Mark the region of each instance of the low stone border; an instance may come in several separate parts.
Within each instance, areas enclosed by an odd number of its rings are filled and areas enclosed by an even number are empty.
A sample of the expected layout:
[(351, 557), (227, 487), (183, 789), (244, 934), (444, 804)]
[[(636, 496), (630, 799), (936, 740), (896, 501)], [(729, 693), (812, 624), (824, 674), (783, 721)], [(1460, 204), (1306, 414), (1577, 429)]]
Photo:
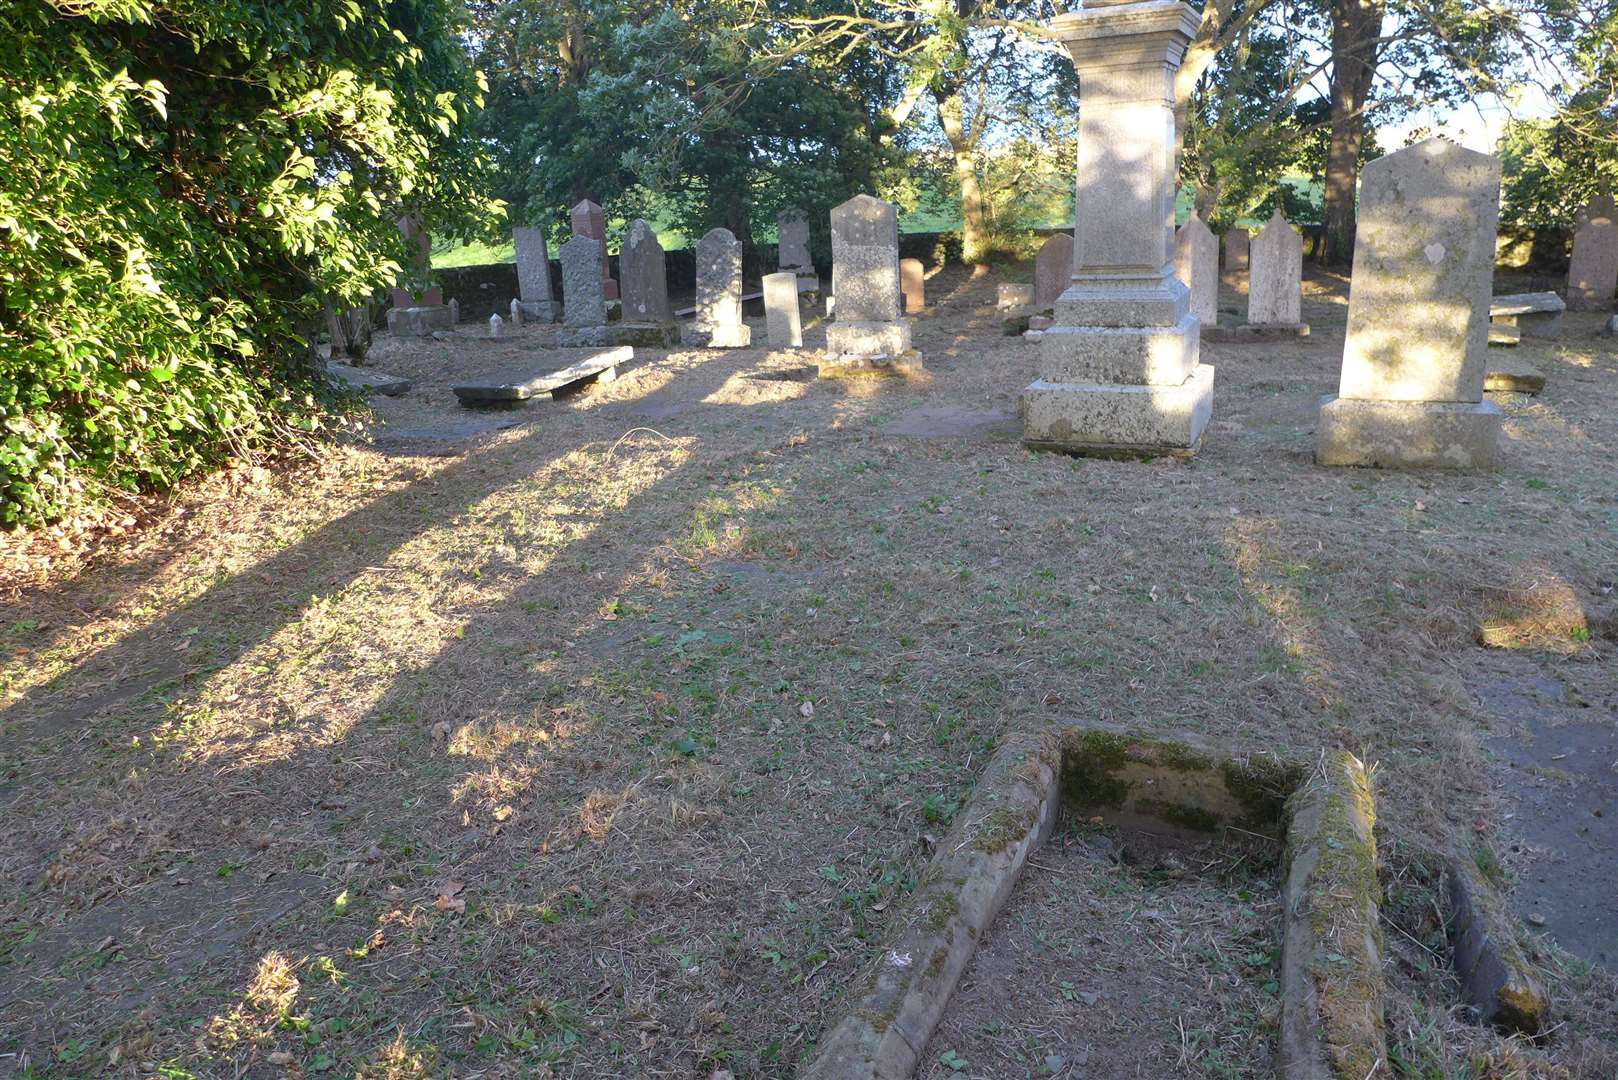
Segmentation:
[(900, 1080), (911, 1075), (983, 933), (1004, 905), (1028, 854), (1046, 838), (1057, 813), (1060, 753), (1052, 737), (1010, 739), (997, 752), (909, 901), (902, 917), (908, 925), (901, 939), (885, 951), (843, 1019), (820, 1041), (815, 1058), (801, 1075), (806, 1080)]
[(1374, 833), (1374, 800), (1364, 764), (1346, 751), (1328, 751), (1319, 770), (1293, 795), (1284, 867), (1280, 1055), (1281, 1075), (1288, 1080), (1362, 1080), (1386, 1068), (1386, 1040), (1383, 1017), (1384, 984), (1378, 898), (1380, 894)]
[(1446, 928), (1451, 947), (1453, 964), (1466, 1000), (1477, 1009), (1481, 1020), (1504, 1030), (1537, 1037), (1546, 1029), (1552, 1002), (1518, 944), (1506, 907), (1470, 862), (1453, 858), (1445, 868), (1444, 883), (1449, 910)]

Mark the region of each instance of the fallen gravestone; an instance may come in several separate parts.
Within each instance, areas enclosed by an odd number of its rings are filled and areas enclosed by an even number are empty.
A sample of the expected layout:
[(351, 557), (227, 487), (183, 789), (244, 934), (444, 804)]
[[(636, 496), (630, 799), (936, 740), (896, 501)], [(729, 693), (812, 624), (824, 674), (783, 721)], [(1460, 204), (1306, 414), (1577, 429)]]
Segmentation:
[(565, 368), (536, 376), (525, 377), (526, 373), (498, 374), (473, 382), (453, 385), (452, 389), (463, 406), (474, 406), (519, 403), (542, 395), (579, 389), (590, 383), (612, 381), (616, 376), (616, 367), (631, 360), (635, 352), (629, 345), (591, 351)]
[(1533, 365), (1514, 357), (1501, 356), (1490, 358), (1485, 378), (1485, 391), (1511, 392), (1537, 396), (1545, 387), (1545, 375)]
[(1492, 323), (1516, 327), (1523, 337), (1558, 338), (1562, 333), (1563, 315), (1567, 307), (1564, 302), (1554, 291), (1496, 296), (1490, 301), (1489, 316)]
[(371, 369), (355, 367), (345, 364), (328, 362), (326, 366), (327, 376), (346, 388), (387, 396), (397, 396), (408, 392), (412, 386), (411, 380)]

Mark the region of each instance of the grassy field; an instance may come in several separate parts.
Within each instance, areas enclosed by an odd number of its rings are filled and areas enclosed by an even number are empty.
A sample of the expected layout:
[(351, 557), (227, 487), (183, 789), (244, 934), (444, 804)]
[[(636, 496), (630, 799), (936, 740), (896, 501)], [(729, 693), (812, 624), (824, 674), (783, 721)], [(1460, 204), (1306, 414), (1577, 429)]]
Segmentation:
[[(1510, 664), (1611, 718), (1618, 696), (1608, 610), (1618, 535), (1618, 359), (1591, 316), (1570, 316), (1567, 340), (1521, 348), (1550, 378), (1541, 398), (1506, 397), (1505, 467), (1481, 476), (1318, 469), (1309, 457), (1316, 401), (1336, 384), (1347, 290), (1339, 277), (1307, 283), (1307, 340), (1203, 350), (1219, 370), (1214, 421), (1196, 461), (1117, 462), (1031, 453), (1018, 442), (1017, 395), (1034, 376), (1034, 347), (1000, 334), (993, 275), (936, 274), (915, 336), (931, 375), (915, 382), (805, 382), (803, 351), (651, 351), (581, 396), (488, 415), (459, 410), (448, 384), (485, 371), (546, 368), (553, 327), (378, 343), (371, 362), (416, 381), (411, 395), (380, 401), (368, 437), (277, 473), (246, 470), (201, 483), (92, 557), (63, 557), (51, 535), (10, 538), (0, 677), (0, 1076), (791, 1076), (895, 929), (894, 918), (993, 750), (1011, 731), (1095, 719), (1311, 760), (1332, 745), (1375, 763), (1388, 935), (1390, 1048), (1405, 1076), (1611, 1077), (1618, 1066), (1618, 980), (1533, 936), (1529, 944), (1556, 996), (1556, 1035), (1538, 1046), (1468, 1026), (1448, 975), (1431, 867), (1440, 852), (1478, 859), (1505, 886), (1530, 866), (1483, 743), (1499, 725), (1472, 691), (1486, 673)], [(1192, 950), (1082, 1028), (1186, 1076), (1267, 1075), (1273, 1046), (1274, 900), (1264, 868), (1165, 881), (1157, 870), (1092, 865), (1063, 848), (1045, 861), (1071, 890), (1032, 879), (1004, 926), (1046, 935), (1011, 939), (985, 958), (1040, 983), (947, 1029), (937, 1052), (1010, 1061), (1089, 995), (1141, 949), (1183, 942)], [(1160, 924), (1071, 932), (1072, 920), (1149, 909)]]

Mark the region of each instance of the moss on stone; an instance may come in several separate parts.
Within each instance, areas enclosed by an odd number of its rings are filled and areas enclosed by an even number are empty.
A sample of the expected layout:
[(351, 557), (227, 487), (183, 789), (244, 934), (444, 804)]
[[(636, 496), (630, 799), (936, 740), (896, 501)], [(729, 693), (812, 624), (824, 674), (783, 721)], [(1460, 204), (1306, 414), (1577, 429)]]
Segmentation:
[(1154, 800), (1141, 800), (1136, 804), (1142, 812), (1151, 814), (1169, 823), (1191, 831), (1211, 833), (1218, 830), (1223, 820), (1219, 814), (1201, 807), (1186, 803), (1176, 803)]
[(989, 813), (975, 829), (973, 840), (974, 848), (987, 854), (997, 854), (1026, 838), (1038, 819), (1038, 807), (1029, 807), (1019, 812), (1002, 807), (997, 807)]
[(1286, 819), (1286, 802), (1302, 781), (1301, 770), (1295, 765), (1273, 758), (1259, 757), (1236, 762), (1227, 762), (1220, 766), (1220, 773), (1226, 789), (1243, 808), (1246, 816), (1240, 824), (1255, 831), (1279, 834)]
[(1111, 732), (1088, 730), (1067, 739), (1062, 766), (1062, 790), (1065, 799), (1077, 805), (1122, 807), (1129, 795), (1130, 783), (1116, 775), (1129, 760), (1132, 740)]

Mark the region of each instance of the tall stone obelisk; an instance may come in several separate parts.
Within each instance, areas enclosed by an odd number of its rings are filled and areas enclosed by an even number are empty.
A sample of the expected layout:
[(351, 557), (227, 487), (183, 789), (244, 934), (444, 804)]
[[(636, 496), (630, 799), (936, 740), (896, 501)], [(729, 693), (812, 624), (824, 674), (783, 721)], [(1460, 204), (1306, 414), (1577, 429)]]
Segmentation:
[(1198, 12), (1182, 0), (1086, 1), (1081, 9), (1056, 17), (1050, 28), (1068, 48), (1079, 75), (1081, 100), (1072, 281), (1055, 304), (1055, 323), (1040, 340), (1039, 378), (1024, 391), (1024, 441), (1033, 448), (1097, 454), (1190, 454), (1196, 450), (1211, 413), (1214, 369), (1199, 362), (1199, 319), (1191, 313), (1189, 289), (1172, 273), (1173, 225), (1176, 187), (1173, 79), (1198, 22)]

